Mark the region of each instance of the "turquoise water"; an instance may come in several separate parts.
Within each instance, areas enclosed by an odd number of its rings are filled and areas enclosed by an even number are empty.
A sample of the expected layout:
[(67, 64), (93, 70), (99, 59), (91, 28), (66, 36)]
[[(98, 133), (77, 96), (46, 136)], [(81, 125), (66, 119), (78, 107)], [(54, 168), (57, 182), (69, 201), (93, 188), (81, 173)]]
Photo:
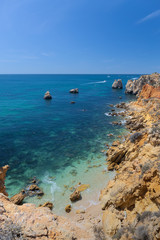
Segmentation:
[[(55, 211), (59, 212), (65, 209), (60, 202), (69, 203), (69, 195), (71, 192), (64, 187), (64, 185), (73, 186), (79, 182), (91, 184), (90, 189), (83, 193), (83, 199), (88, 198), (90, 194), (94, 195), (99, 188), (113, 176), (108, 173), (102, 175), (102, 171), (106, 169), (105, 160), (105, 154), (101, 152), (105, 148), (105, 144), (111, 142), (114, 138), (109, 138), (106, 134), (113, 133), (115, 137), (126, 131), (123, 126), (113, 126), (111, 122), (116, 121), (117, 117), (110, 117), (106, 115), (110, 110), (109, 104), (115, 104), (122, 101), (130, 101), (135, 97), (124, 94), (124, 89), (120, 90), (114, 90), (110, 87), (115, 79), (122, 78), (124, 87), (128, 79), (136, 78), (140, 75), (0, 75), (0, 153), (1, 165), (10, 164), (10, 169), (8, 172), (6, 182), (7, 190), (10, 196), (18, 192), (28, 184), (30, 178), (36, 176), (40, 181), (40, 185), (45, 193), (44, 197), (40, 199), (35, 198), (25, 199), (29, 202), (42, 203), (46, 200), (54, 201)], [(43, 99), (44, 94), (48, 89), (54, 98), (50, 102)], [(70, 88), (79, 88), (79, 94), (74, 95), (69, 93)], [(92, 202), (91, 198), (87, 206), (86, 201), (77, 204), (86, 204), (85, 208)], [(71, 101), (75, 101), (75, 104), (70, 104)], [(81, 206), (75, 204), (75, 208)], [(120, 95), (123, 99), (118, 99)], [(97, 183), (99, 179), (99, 186)], [(95, 197), (97, 199), (97, 192)]]

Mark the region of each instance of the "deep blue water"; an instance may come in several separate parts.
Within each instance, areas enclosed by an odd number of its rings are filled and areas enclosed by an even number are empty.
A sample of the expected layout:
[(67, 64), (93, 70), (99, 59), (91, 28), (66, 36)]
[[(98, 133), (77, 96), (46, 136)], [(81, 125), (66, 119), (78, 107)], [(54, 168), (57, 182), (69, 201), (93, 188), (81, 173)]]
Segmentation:
[[(102, 142), (107, 141), (107, 133), (113, 132), (118, 135), (121, 126), (113, 126), (109, 123), (117, 118), (112, 117), (108, 117), (104, 114), (110, 111), (108, 104), (115, 104), (122, 101), (129, 101), (133, 99), (133, 96), (125, 95), (124, 90), (114, 90), (110, 87), (115, 79), (122, 78), (124, 87), (128, 79), (136, 78), (140, 75), (0, 75), (0, 165), (9, 164), (11, 169), (7, 172), (11, 180), (7, 187), (8, 192), (13, 191), (13, 187), (22, 186), (27, 182), (30, 177), (36, 176), (40, 177), (46, 170), (51, 170), (55, 172), (68, 166), (79, 159), (83, 160), (87, 159), (87, 155), (91, 152), (95, 153), (100, 152)], [(43, 98), (44, 94), (48, 89), (54, 98), (50, 101), (45, 101)], [(79, 94), (70, 94), (69, 91), (72, 88), (79, 88)], [(70, 104), (71, 101), (75, 101), (75, 104)], [(120, 95), (123, 99), (118, 99)]]

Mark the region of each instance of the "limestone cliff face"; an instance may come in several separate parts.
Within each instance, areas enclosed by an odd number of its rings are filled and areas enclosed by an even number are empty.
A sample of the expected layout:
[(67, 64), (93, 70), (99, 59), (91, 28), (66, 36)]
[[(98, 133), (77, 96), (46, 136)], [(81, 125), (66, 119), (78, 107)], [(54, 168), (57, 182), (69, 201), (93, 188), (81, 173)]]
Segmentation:
[(100, 199), (102, 203), (103, 215), (103, 227), (106, 237), (106, 239), (110, 237), (116, 239), (122, 240), (137, 239), (152, 239), (156, 240), (160, 239), (160, 227), (159, 223), (160, 219), (160, 150), (160, 87), (157, 88), (147, 85), (143, 87), (140, 97), (136, 103), (128, 104), (128, 114), (129, 118), (126, 123), (126, 126), (132, 133), (126, 137), (125, 141), (121, 143), (115, 141), (107, 153), (108, 169), (110, 170), (117, 169), (117, 175), (113, 180), (109, 182), (107, 186), (101, 193)]
[(139, 94), (142, 89), (144, 85), (148, 84), (154, 87), (156, 87), (160, 86), (160, 74), (158, 73), (154, 73), (150, 75), (142, 75), (139, 79), (135, 80), (128, 80), (127, 85), (126, 83), (126, 88), (125, 93), (133, 94), (135, 95)]
[(10, 166), (6, 165), (0, 168), (0, 193), (2, 193), (7, 196), (9, 195), (6, 193), (5, 186), (5, 179), (7, 171), (9, 168), (9, 167)]

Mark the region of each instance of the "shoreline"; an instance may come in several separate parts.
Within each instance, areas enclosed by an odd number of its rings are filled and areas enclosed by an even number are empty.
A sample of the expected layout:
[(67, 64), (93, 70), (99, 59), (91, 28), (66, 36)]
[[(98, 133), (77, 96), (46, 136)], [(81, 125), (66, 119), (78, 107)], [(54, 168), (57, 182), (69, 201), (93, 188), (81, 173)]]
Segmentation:
[[(160, 173), (160, 126), (160, 88), (155, 88), (149, 85), (145, 85), (142, 90), (137, 100), (130, 103), (118, 104), (118, 108), (124, 108), (127, 119), (125, 124), (130, 133), (126, 135), (124, 139), (120, 140), (115, 140), (109, 148), (107, 152), (107, 163), (109, 172), (116, 171), (115, 177), (109, 181), (106, 187), (101, 191), (99, 204), (86, 209), (85, 213), (81, 212), (78, 213), (72, 212), (65, 217), (56, 215), (45, 207), (36, 207), (32, 204), (27, 203), (20, 206), (14, 204), (5, 196), (0, 193), (0, 200), (2, 204), (1, 208), (5, 209), (2, 214), (4, 218), (7, 217), (12, 221), (20, 225), (25, 239), (30, 239), (34, 237), (38, 240), (53, 239), (64, 239), (68, 240), (75, 239), (86, 239), (90, 240), (97, 239), (107, 239), (130, 240), (137, 237), (142, 236), (156, 240), (160, 239), (160, 230), (159, 226), (160, 216), (159, 212), (160, 202), (160, 183), (159, 179)], [(42, 220), (37, 220), (39, 225), (35, 221), (40, 215)], [(139, 229), (145, 228), (145, 232)]]
[(150, 221), (151, 216), (156, 212), (155, 219), (156, 221), (155, 226), (159, 220), (159, 215), (158, 215), (160, 203), (159, 202), (159, 191), (160, 187), (159, 176), (160, 144), (160, 99), (160, 88), (155, 88), (149, 85), (145, 85), (143, 88), (137, 101), (128, 104), (128, 116), (130, 116), (126, 123), (127, 128), (130, 130), (130, 134), (126, 138), (125, 142), (119, 142), (117, 141), (113, 142), (112, 146), (108, 151), (108, 155), (107, 160), (109, 164), (109, 170), (116, 170), (117, 172), (116, 176), (113, 180), (109, 182), (105, 189), (101, 191), (101, 198), (103, 213), (103, 227), (106, 237), (111, 237), (119, 240), (122, 239), (131, 239), (141, 236), (142, 238), (142, 232), (140, 233), (138, 229), (141, 227), (145, 228), (144, 236), (148, 237), (145, 239), (159, 239), (158, 227), (153, 229), (153, 220)]

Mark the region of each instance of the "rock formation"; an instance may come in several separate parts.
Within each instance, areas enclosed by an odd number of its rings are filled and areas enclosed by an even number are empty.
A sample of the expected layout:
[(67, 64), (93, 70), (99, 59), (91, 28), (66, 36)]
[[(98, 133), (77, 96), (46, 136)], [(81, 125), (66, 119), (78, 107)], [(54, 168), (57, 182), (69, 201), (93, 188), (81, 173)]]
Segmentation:
[(68, 92), (75, 94), (80, 92), (79, 91), (78, 88), (74, 88), (76, 89), (72, 89)]
[(47, 100), (51, 100), (52, 98), (52, 97), (49, 91), (47, 91), (44, 96), (44, 99)]
[(81, 199), (81, 196), (80, 191), (76, 190), (70, 195), (70, 200), (73, 202), (77, 201)]
[(128, 93), (136, 95), (141, 91), (143, 86), (147, 84), (148, 84), (154, 87), (159, 87), (160, 85), (160, 74), (156, 73), (154, 73), (150, 75), (142, 75), (139, 79), (135, 80), (128, 80), (127, 85), (126, 83), (126, 88), (125, 93)]
[(123, 87), (122, 80), (120, 79), (117, 80), (116, 79), (112, 85), (112, 88), (115, 89), (122, 89)]
[(8, 164), (7, 166), (6, 164), (5, 166), (0, 168), (0, 192), (7, 196), (9, 195), (6, 193), (5, 186), (5, 179), (7, 171), (9, 168)]
[(132, 134), (127, 136), (125, 142), (114, 141), (107, 153), (108, 170), (118, 170), (116, 177), (108, 183), (107, 187), (102, 191), (100, 196), (103, 212), (103, 228), (107, 239), (110, 238), (121, 240), (142, 239), (151, 239), (156, 240), (160, 239), (160, 228), (159, 224), (160, 218), (160, 213), (159, 209), (160, 205), (160, 182), (159, 178), (160, 174), (160, 87), (155, 88), (146, 84), (142, 90), (138, 101), (127, 105), (129, 118), (126, 124), (127, 128), (132, 131)]

